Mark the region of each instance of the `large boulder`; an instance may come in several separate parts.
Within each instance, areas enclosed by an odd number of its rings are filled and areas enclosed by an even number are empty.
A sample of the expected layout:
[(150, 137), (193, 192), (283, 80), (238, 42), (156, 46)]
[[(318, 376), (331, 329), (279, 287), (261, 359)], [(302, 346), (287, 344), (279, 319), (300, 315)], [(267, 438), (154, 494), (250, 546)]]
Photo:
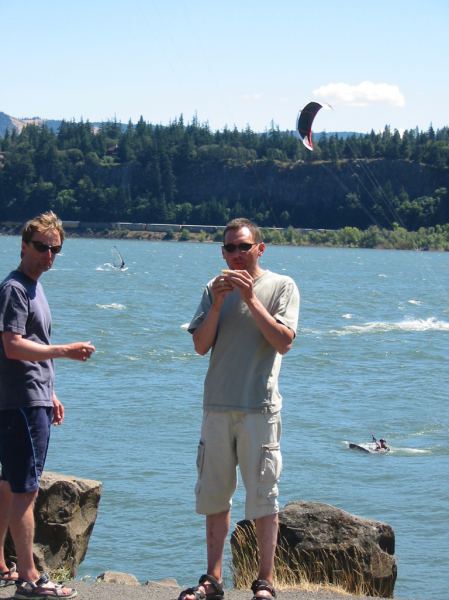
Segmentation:
[[(339, 586), (351, 593), (382, 597), (392, 597), (397, 574), (397, 565), (394, 557), (395, 545), (394, 533), (391, 527), (385, 523), (360, 518), (330, 505), (312, 502), (294, 502), (287, 505), (279, 514), (279, 533), (276, 551), (276, 579), (288, 585), (295, 585), (305, 581)], [(257, 575), (258, 556), (254, 525), (252, 521), (240, 521), (232, 534), (231, 541), (233, 561), (234, 583), (236, 587), (247, 587)]]
[[(87, 551), (89, 541), (95, 522), (101, 494), (101, 482), (83, 479), (49, 472), (44, 472), (40, 482), (40, 487), (34, 510), (36, 524), (34, 546), (34, 554), (36, 565), (39, 570), (54, 571), (60, 570), (74, 576)], [(15, 553), (12, 541), (8, 538), (6, 548), (7, 557), (15, 558)]]

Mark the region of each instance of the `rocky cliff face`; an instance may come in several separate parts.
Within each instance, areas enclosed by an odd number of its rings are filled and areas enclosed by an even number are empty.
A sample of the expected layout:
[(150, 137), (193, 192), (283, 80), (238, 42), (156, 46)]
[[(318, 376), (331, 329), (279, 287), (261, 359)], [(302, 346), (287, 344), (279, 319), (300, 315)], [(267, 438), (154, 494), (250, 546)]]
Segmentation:
[[(243, 163), (229, 161), (203, 163), (199, 161), (187, 170), (176, 172), (177, 202), (205, 202), (213, 198), (221, 202), (228, 200), (231, 206), (237, 201), (244, 207), (255, 207), (262, 212), (270, 208), (273, 218), (271, 225), (280, 226), (279, 218), (284, 210), (289, 213), (289, 223), (296, 227), (335, 229), (349, 225), (364, 228), (374, 224), (390, 229), (399, 207), (396, 197), (405, 190), (411, 199), (423, 196), (432, 196), (439, 187), (449, 189), (449, 171), (405, 160), (395, 160), (380, 158), (371, 160), (344, 160), (336, 162), (284, 163), (268, 160)], [(445, 223), (449, 217), (449, 209), (447, 204), (441, 206), (437, 222)], [(402, 214), (402, 219), (407, 226), (407, 216)]]

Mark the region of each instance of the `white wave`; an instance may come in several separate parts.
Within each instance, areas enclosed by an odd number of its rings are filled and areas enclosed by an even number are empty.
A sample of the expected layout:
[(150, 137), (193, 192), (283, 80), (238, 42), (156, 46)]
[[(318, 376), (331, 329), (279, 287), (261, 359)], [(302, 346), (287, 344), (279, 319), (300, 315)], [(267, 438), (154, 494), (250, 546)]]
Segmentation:
[[(427, 455), (432, 454), (432, 450), (428, 449), (422, 449), (406, 447), (402, 447), (389, 445), (389, 449), (388, 453), (384, 452), (379, 454), (394, 454), (402, 456)], [(373, 450), (374, 447), (372, 443), (366, 443), (360, 442), (358, 445), (368, 450)], [(341, 444), (346, 446), (344, 447), (349, 447), (350, 442), (344, 439)]]
[(116, 269), (113, 264), (109, 263), (103, 263), (105, 264), (96, 267), (96, 270), (99, 271), (115, 271)]
[(96, 271), (100, 271), (115, 272), (113, 271), (120, 272), (124, 272), (128, 270), (128, 267), (117, 267), (110, 263), (103, 263), (105, 264), (96, 267)]
[(343, 330), (333, 332), (342, 335), (357, 333), (373, 333), (395, 331), (405, 331), (409, 332), (413, 331), (417, 332), (434, 331), (449, 331), (449, 322), (438, 320), (433, 317), (426, 319), (406, 319), (396, 322), (369, 322), (362, 325), (353, 325), (344, 327)]
[(353, 317), (354, 316), (350, 313), (347, 313), (342, 315), (342, 318), (347, 319), (352, 319)]
[(390, 451), (395, 454), (402, 455), (412, 456), (415, 455), (428, 455), (433, 453), (430, 449), (423, 449), (404, 447), (390, 447)]
[(409, 301), (408, 299), (408, 303), (414, 305), (421, 306), (422, 304), (423, 303), (419, 300), (410, 299)]
[(182, 324), (180, 327), (181, 329), (186, 330), (188, 329), (190, 323), (189, 322)]
[(122, 304), (116, 303), (113, 303), (109, 304), (96, 304), (97, 307), (102, 309), (117, 310), (125, 310), (126, 308), (126, 306)]

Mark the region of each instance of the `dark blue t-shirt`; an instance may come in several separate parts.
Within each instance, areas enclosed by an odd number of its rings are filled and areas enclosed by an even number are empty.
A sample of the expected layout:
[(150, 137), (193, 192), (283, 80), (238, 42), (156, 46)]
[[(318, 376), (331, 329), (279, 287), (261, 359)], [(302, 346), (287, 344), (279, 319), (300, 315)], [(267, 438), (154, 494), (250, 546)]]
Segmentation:
[[(10, 332), (18, 334), (24, 338), (40, 344), (50, 344), (51, 326), (51, 315), (48, 303), (41, 284), (29, 278), (20, 271), (14, 270), (0, 285), (0, 332)], [(38, 406), (53, 406), (52, 400), (54, 381), (54, 373), (53, 360), (37, 361), (25, 361), (9, 359), (5, 356), (3, 344), (0, 342), (0, 410)]]

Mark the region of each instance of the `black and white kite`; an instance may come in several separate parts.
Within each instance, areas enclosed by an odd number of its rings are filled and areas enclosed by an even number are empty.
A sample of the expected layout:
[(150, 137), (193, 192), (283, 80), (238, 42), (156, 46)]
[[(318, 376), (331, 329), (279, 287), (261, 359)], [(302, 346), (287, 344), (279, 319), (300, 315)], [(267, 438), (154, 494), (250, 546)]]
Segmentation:
[(300, 137), (304, 145), (308, 150), (313, 151), (312, 132), (312, 124), (317, 114), (321, 108), (329, 109), (333, 107), (328, 104), (311, 101), (299, 112), (297, 120), (297, 129)]

